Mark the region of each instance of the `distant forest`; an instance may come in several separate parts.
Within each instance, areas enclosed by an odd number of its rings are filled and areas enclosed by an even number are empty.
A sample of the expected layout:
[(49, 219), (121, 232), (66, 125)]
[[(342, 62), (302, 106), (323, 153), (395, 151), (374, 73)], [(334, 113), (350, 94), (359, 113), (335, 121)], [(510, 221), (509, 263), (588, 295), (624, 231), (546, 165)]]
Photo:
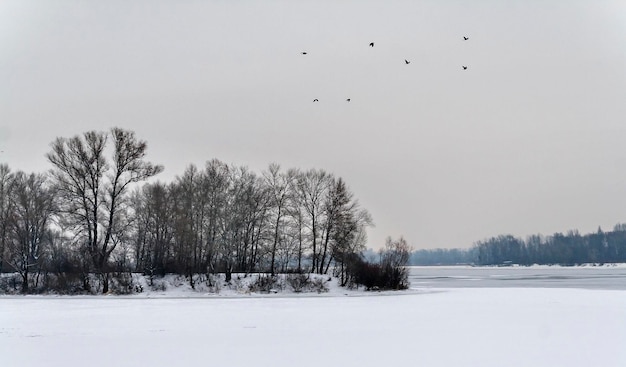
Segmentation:
[[(7, 164), (0, 164), (0, 273), (18, 274), (20, 292), (45, 291), (107, 293), (111, 284), (119, 291), (126, 272), (141, 272), (152, 277), (172, 273), (185, 275), (193, 288), (194, 274), (209, 274), (224, 273), (228, 282), (232, 273), (268, 273), (289, 272), (326, 274), (331, 272), (340, 277), (343, 286), (358, 281), (370, 287), (406, 288), (406, 275), (398, 269), (408, 261), (409, 248), (404, 240), (389, 241), (378, 265), (368, 264), (361, 255), (366, 243), (366, 228), (373, 224), (370, 214), (362, 208), (343, 180), (323, 170), (282, 169), (278, 164), (271, 164), (260, 174), (243, 167), (228, 165), (214, 158), (201, 168), (191, 165), (171, 183), (148, 181), (164, 169), (145, 160), (147, 144), (130, 131), (114, 128), (107, 132), (90, 131), (70, 138), (56, 138), (46, 158), (52, 165), (48, 173), (13, 172)], [(384, 264), (389, 265), (385, 276)], [(13, 279), (13, 289), (18, 287)]]
[(534, 235), (530, 236), (525, 240), (509, 235), (502, 235), (478, 242), (470, 249), (440, 249), (415, 251), (411, 255), (409, 263), (413, 265), (456, 265), (461, 264), (484, 265), (508, 265), (512, 264), (527, 265), (539, 264), (556, 265), (575, 265), (589, 263), (626, 263), (626, 224), (617, 224), (612, 231), (604, 232), (599, 227), (598, 232), (582, 235), (577, 231), (570, 231), (566, 234), (558, 233), (550, 236)]

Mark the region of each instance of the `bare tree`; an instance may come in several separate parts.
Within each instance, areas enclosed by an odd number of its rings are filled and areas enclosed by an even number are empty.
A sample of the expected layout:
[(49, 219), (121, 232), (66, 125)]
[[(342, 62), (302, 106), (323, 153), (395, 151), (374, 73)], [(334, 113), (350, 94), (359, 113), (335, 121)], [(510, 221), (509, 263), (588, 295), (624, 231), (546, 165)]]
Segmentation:
[[(277, 256), (280, 252), (280, 260), (283, 271), (289, 270), (301, 273), (304, 271), (303, 266), (303, 260), (310, 245), (309, 241), (311, 237), (306, 227), (306, 220), (303, 208), (300, 203), (295, 184), (292, 184), (290, 189), (291, 193), (285, 210), (285, 214), (280, 231), (281, 235), (278, 243), (277, 252)], [(299, 173), (295, 173), (296, 178)]]
[(341, 283), (342, 287), (347, 281), (346, 272), (347, 272), (346, 265), (354, 256), (361, 253), (365, 248), (365, 244), (367, 239), (366, 232), (367, 227), (373, 226), (373, 222), (371, 216), (365, 209), (361, 209), (352, 192), (350, 192), (343, 180), (340, 178), (333, 181), (327, 204), (327, 223), (326, 227), (328, 232), (326, 239), (330, 244), (329, 249), (331, 255), (326, 266), (325, 273), (333, 260), (337, 266), (338, 264)]
[(225, 258), (226, 252), (225, 236), (224, 233), (227, 228), (226, 219), (229, 203), (229, 191), (232, 187), (232, 168), (220, 160), (214, 159), (206, 163), (199, 193), (200, 199), (197, 204), (203, 207), (203, 216), (201, 232), (203, 245), (206, 250), (205, 272), (212, 273), (216, 271), (216, 261), (220, 261), (226, 269), (231, 269), (230, 257)]
[(382, 269), (385, 288), (392, 289), (407, 289), (409, 285), (408, 278), (408, 271), (407, 266), (412, 249), (402, 236), (398, 240), (394, 240), (390, 237), (388, 237), (384, 248), (380, 252), (381, 261), (380, 262)]
[(133, 197), (134, 235), (134, 252), (136, 268), (153, 277), (155, 274), (164, 275), (171, 255), (170, 250), (173, 232), (172, 207), (169, 187), (160, 182), (143, 186), (141, 190), (137, 191)]
[(270, 202), (273, 214), (273, 239), (271, 251), (271, 260), (270, 271), (273, 276), (275, 273), (276, 254), (279, 241), (281, 237), (281, 231), (284, 227), (282, 222), (287, 210), (288, 202), (292, 193), (291, 194), (292, 183), (296, 177), (296, 170), (290, 170), (286, 172), (280, 172), (280, 165), (272, 162), (264, 174), (265, 183), (268, 189), (270, 198)]
[(55, 212), (54, 193), (48, 186), (44, 175), (34, 173), (29, 175), (18, 171), (14, 178), (14, 183), (11, 198), (14, 210), (9, 222), (11, 235), (9, 263), (22, 277), (22, 292), (27, 293), (29, 289), (29, 276), (32, 272), (39, 275), (42, 263), (41, 257), (44, 251), (45, 237), (50, 234), (49, 225)]
[(220, 229), (219, 235), (217, 238), (217, 258), (219, 261), (218, 265), (225, 274), (225, 280), (229, 283), (233, 271), (239, 262), (238, 260), (242, 248), (246, 214), (247, 210), (246, 199), (247, 177), (249, 177), (249, 171), (244, 167), (239, 168), (233, 167), (229, 167), (227, 184), (225, 188), (223, 205), (220, 209), (221, 216), (219, 217)]
[[(349, 224), (348, 218), (351, 214), (351, 206), (356, 205), (352, 203), (352, 194), (348, 192), (344, 182), (341, 178), (337, 179), (331, 178), (324, 202), (325, 221), (323, 226), (324, 230), (323, 240), (319, 258), (318, 272), (321, 274), (327, 272), (327, 269), (331, 262), (331, 258), (326, 264), (327, 253), (329, 252), (329, 244), (331, 244), (331, 238), (338, 239), (337, 235), (338, 231), (347, 229)], [(339, 228), (339, 224), (343, 224), (344, 228)]]
[(298, 174), (297, 181), (297, 193), (299, 197), (299, 201), (302, 205), (307, 219), (307, 225), (310, 231), (311, 237), (312, 262), (311, 267), (311, 272), (317, 272), (318, 266), (320, 256), (318, 252), (318, 240), (321, 236), (320, 229), (320, 223), (324, 214), (324, 210), (323, 201), (331, 180), (332, 176), (322, 170), (311, 170)]
[(202, 175), (195, 165), (189, 165), (182, 176), (178, 177), (175, 184), (172, 188), (171, 196), (173, 211), (173, 238), (176, 249), (176, 261), (180, 270), (188, 277), (191, 288), (195, 287), (193, 275), (199, 271), (201, 267), (200, 264), (203, 257), (203, 248), (201, 238), (201, 226), (204, 219), (204, 207), (202, 202), (197, 202), (198, 188), (202, 179)]
[(229, 204), (225, 212), (227, 220), (231, 223), (227, 228), (230, 233), (231, 245), (231, 253), (234, 257), (236, 270), (248, 273), (252, 271), (257, 267), (260, 255), (260, 249), (266, 238), (267, 227), (270, 197), (269, 191), (263, 183), (261, 178), (245, 167), (233, 170), (231, 189), (229, 193)]
[[(305, 214), (301, 203), (302, 197), (298, 195), (297, 186), (297, 179), (292, 185), (291, 189), (294, 194), (287, 208), (287, 212), (290, 219), (288, 222), (286, 229), (293, 242), (295, 242), (297, 249), (295, 254), (297, 261), (297, 272), (302, 272), (302, 261), (304, 253), (306, 249), (306, 243), (305, 243), (307, 234), (305, 232)], [(296, 177), (300, 174), (296, 173)]]
[[(53, 166), (52, 174), (63, 202), (63, 218), (69, 229), (89, 254), (95, 271), (101, 276), (103, 282), (102, 293), (108, 292), (109, 281), (107, 268), (109, 258), (117, 243), (114, 238), (125, 224), (123, 215), (127, 207), (129, 186), (134, 183), (143, 181), (161, 172), (164, 167), (144, 161), (147, 147), (146, 142), (137, 139), (134, 133), (118, 128), (112, 128), (109, 133), (92, 131), (70, 138), (57, 138), (52, 144), (52, 151), (46, 156)], [(110, 138), (112, 142), (111, 157), (106, 157), (106, 149)]]
[(2, 272), (5, 261), (5, 251), (7, 248), (9, 232), (9, 220), (13, 213), (12, 203), (10, 199), (12, 190), (13, 180), (13, 175), (8, 165), (4, 164), (0, 164), (0, 272)]

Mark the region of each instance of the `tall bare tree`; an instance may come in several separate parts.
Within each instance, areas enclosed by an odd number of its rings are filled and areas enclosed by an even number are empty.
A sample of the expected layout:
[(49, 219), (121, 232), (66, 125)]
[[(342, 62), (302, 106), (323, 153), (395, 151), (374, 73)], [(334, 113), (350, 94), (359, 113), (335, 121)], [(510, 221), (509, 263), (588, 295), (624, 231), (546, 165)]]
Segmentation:
[[(147, 179), (161, 172), (164, 167), (144, 161), (147, 148), (146, 142), (137, 139), (133, 132), (114, 127), (108, 133), (92, 131), (70, 138), (57, 138), (52, 144), (52, 151), (47, 154), (47, 158), (53, 165), (52, 174), (63, 201), (63, 219), (74, 236), (75, 240), (80, 242), (89, 254), (95, 271), (100, 275), (103, 282), (102, 293), (108, 292), (109, 277), (107, 268), (109, 258), (118, 243), (113, 239), (125, 225), (124, 216), (128, 202), (127, 198), (130, 185)], [(106, 155), (109, 139), (112, 143), (110, 158)]]
[(48, 242), (45, 237), (50, 235), (49, 225), (55, 212), (54, 194), (47, 184), (45, 175), (33, 173), (29, 175), (22, 172), (17, 172), (14, 178), (14, 183), (11, 198), (14, 210), (9, 222), (11, 235), (9, 263), (22, 277), (22, 292), (27, 293), (29, 289), (29, 274), (34, 273), (39, 274), (41, 269), (45, 243)]
[(352, 198), (341, 178), (337, 179), (332, 178), (329, 183), (323, 204), (325, 216), (325, 221), (323, 225), (323, 239), (319, 258), (318, 271), (320, 274), (325, 273), (327, 268), (330, 264), (332, 259), (330, 259), (326, 262), (330, 244), (334, 234), (337, 232), (338, 226), (344, 217), (349, 215), (350, 207)]
[(229, 204), (229, 191), (232, 187), (232, 172), (233, 168), (217, 159), (213, 159), (206, 163), (198, 194), (201, 198), (198, 203), (198, 205), (202, 204), (204, 216), (201, 229), (202, 235), (202, 243), (206, 250), (205, 254), (206, 262), (205, 269), (201, 269), (208, 273), (212, 273), (216, 271), (216, 267), (223, 266), (225, 270), (231, 268), (231, 258), (227, 253), (226, 235), (224, 234), (228, 226), (226, 216)]
[[(344, 271), (343, 265), (349, 255), (360, 253), (364, 248), (366, 237), (365, 229), (373, 225), (372, 219), (370, 215), (365, 209), (361, 209), (358, 202), (341, 177), (333, 180), (328, 191), (328, 196), (325, 202), (326, 211), (325, 220), (325, 233), (321, 258), (319, 266), (319, 272), (327, 273), (330, 266), (333, 261), (338, 263), (341, 268), (342, 276)], [(329, 254), (328, 260), (326, 254)]]
[(141, 190), (137, 191), (133, 197), (134, 226), (134, 250), (136, 268), (151, 276), (165, 274), (171, 254), (170, 250), (173, 231), (172, 227), (173, 221), (172, 199), (170, 201), (170, 190), (168, 186), (160, 182), (144, 185)]
[(202, 179), (202, 175), (195, 165), (189, 165), (181, 177), (177, 177), (176, 182), (171, 189), (171, 196), (173, 212), (173, 240), (175, 244), (176, 254), (176, 261), (180, 269), (188, 278), (191, 287), (195, 288), (193, 274), (199, 272), (202, 259), (201, 225), (203, 220), (203, 204), (196, 201), (198, 194), (198, 187)]
[(292, 195), (291, 191), (292, 183), (296, 178), (296, 170), (289, 170), (286, 172), (281, 172), (280, 165), (273, 163), (269, 165), (267, 172), (263, 174), (266, 185), (268, 189), (273, 216), (273, 240), (270, 252), (271, 254), (270, 271), (273, 276), (275, 273), (276, 254), (279, 240), (281, 237), (281, 232), (285, 226), (282, 223), (287, 210), (289, 200)]
[(311, 170), (300, 173), (297, 178), (297, 193), (299, 197), (299, 201), (303, 207), (307, 221), (307, 225), (310, 231), (312, 256), (311, 272), (318, 272), (318, 265), (320, 257), (318, 246), (318, 241), (322, 234), (320, 230), (322, 218), (324, 214), (324, 209), (323, 202), (330, 183), (332, 176), (323, 170)]
[[(259, 259), (259, 249), (265, 238), (266, 223), (268, 217), (270, 196), (260, 177), (245, 167), (232, 170), (230, 190), (228, 194), (229, 200), (224, 212), (227, 224), (225, 234), (225, 243), (229, 244), (230, 249), (227, 253), (233, 258), (229, 262), (234, 269), (248, 273), (254, 271)], [(226, 274), (228, 279), (231, 273), (227, 270)]]
[(0, 272), (2, 272), (5, 261), (5, 251), (7, 248), (9, 232), (9, 220), (13, 214), (13, 210), (10, 198), (13, 184), (13, 175), (8, 165), (4, 164), (0, 164)]

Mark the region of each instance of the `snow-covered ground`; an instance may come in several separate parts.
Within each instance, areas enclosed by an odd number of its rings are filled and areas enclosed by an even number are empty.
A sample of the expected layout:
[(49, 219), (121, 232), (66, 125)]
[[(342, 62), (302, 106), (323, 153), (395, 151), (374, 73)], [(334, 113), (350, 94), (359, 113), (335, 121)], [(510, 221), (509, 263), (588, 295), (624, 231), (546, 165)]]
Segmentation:
[(36, 296), (18, 297), (0, 297), (0, 366), (118, 366), (367, 366), (564, 366), (626, 366), (626, 292), (605, 290), (519, 288), (419, 289), (404, 293), (350, 293), (346, 295), (332, 291), (322, 296), (246, 295), (235, 297), (206, 296), (197, 298), (152, 298), (148, 296), (115, 297), (109, 296), (71, 297)]

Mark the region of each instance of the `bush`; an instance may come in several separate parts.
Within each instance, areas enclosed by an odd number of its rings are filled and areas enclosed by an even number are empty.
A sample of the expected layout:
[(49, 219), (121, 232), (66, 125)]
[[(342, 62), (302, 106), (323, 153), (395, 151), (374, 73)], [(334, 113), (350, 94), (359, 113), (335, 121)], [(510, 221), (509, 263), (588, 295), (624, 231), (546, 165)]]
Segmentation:
[(288, 274), (286, 277), (287, 284), (291, 287), (293, 291), (297, 293), (306, 292), (314, 292), (321, 293), (328, 292), (327, 282), (321, 278), (313, 278), (312, 280), (310, 274)]
[(20, 285), (21, 283), (20, 278), (18, 274), (6, 274), (0, 273), (0, 293), (5, 294), (11, 294), (18, 293), (21, 289)]
[(127, 272), (116, 272), (110, 274), (109, 285), (109, 292), (113, 294), (122, 295), (130, 294), (136, 291), (133, 281), (131, 273)]
[(85, 284), (89, 284), (91, 280), (89, 276), (86, 274), (71, 272), (62, 272), (54, 274), (48, 274), (46, 280), (46, 291), (51, 291), (55, 293), (68, 295), (85, 294), (91, 293), (85, 285)]
[(271, 293), (269, 292), (275, 293), (283, 289), (284, 286), (277, 276), (259, 274), (256, 280), (249, 285), (249, 291), (252, 292)]
[(212, 293), (219, 294), (222, 288), (220, 275), (216, 274), (206, 274), (206, 279), (205, 283), (207, 287), (207, 290)]
[(329, 291), (328, 287), (327, 286), (327, 282), (323, 280), (325, 279), (319, 278), (315, 278), (310, 284), (310, 289), (315, 292), (320, 293), (324, 293)]
[(305, 291), (310, 283), (310, 274), (290, 274), (286, 276), (286, 280), (287, 284), (291, 287), (294, 292), (299, 293)]
[(361, 262), (352, 268), (352, 285), (362, 285), (368, 290), (403, 290), (409, 288), (408, 275), (408, 270), (403, 267), (384, 266), (376, 263), (370, 263), (362, 259)]
[(408, 278), (408, 269), (405, 267), (408, 262), (410, 252), (410, 248), (402, 237), (399, 241), (393, 241), (388, 237), (385, 249), (380, 252), (380, 263), (371, 263), (358, 256), (351, 258), (348, 266), (349, 286), (357, 286), (362, 285), (368, 290), (401, 290), (408, 289), (409, 285)]
[(167, 290), (167, 286), (165, 281), (161, 278), (157, 279), (152, 279), (150, 286), (151, 290), (157, 292), (164, 292)]
[(382, 285), (382, 269), (380, 264), (370, 263), (364, 260), (360, 259), (351, 269), (352, 273), (351, 276), (352, 280), (352, 284), (365, 286), (366, 290), (371, 290), (375, 288), (380, 289)]

